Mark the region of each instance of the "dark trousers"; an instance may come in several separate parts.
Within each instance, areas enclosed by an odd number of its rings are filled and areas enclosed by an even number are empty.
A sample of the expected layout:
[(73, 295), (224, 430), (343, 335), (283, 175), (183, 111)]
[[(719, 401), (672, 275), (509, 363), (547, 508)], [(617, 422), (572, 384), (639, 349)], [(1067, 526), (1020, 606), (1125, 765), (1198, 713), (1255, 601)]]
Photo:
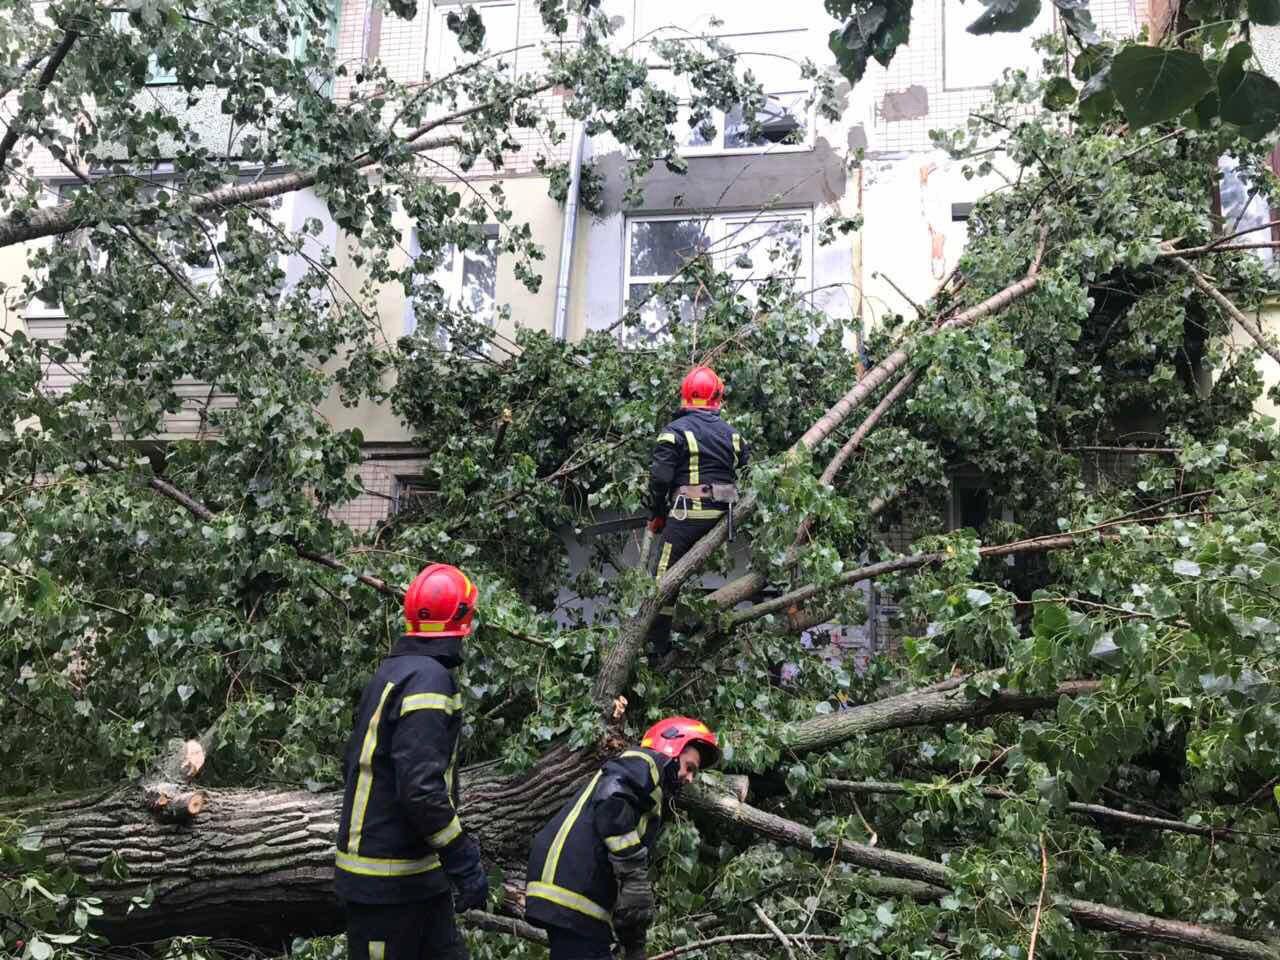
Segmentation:
[[(701, 537), (713, 528), (723, 514), (724, 506), (710, 501), (690, 501), (687, 508), (681, 509), (677, 500), (677, 506), (668, 517), (664, 530), (655, 576), (660, 580), (669, 567), (685, 556)], [(672, 625), (678, 597), (673, 597), (670, 603), (659, 612), (648, 633), (649, 655), (652, 664), (670, 654)], [(690, 515), (683, 519), (677, 519), (685, 511)]]
[(399, 904), (374, 904), (346, 903), (348, 950), (349, 960), (468, 960), (469, 954), (457, 928), (451, 894), (444, 894), (428, 900)]
[(549, 940), (550, 960), (614, 960), (610, 941), (588, 938), (562, 928), (551, 927), (547, 929)]

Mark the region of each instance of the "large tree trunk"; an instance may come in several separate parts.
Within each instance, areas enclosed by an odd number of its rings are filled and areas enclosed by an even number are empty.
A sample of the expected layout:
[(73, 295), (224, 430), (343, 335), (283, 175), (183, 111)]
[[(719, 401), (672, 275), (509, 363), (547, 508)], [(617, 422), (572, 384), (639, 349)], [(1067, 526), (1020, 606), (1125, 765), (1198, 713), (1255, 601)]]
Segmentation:
[[(298, 934), (337, 931), (343, 922), (332, 889), (332, 862), (340, 797), (337, 793), (206, 789), (194, 816), (158, 811), (145, 786), (131, 785), (12, 811), (40, 826), (47, 856), (87, 877), (106, 912), (100, 928), (114, 942), (133, 942), (183, 934), (234, 936), (259, 943), (280, 942)], [(510, 776), (491, 763), (468, 768), (461, 773), (461, 818), (479, 841), (486, 861), (501, 865), (511, 879), (522, 881), (530, 839), (559, 809), (606, 755), (616, 753), (625, 745), (610, 734), (597, 750), (552, 749), (527, 771)], [(932, 687), (862, 706), (837, 716), (782, 727), (779, 734), (795, 751), (835, 745), (853, 736), (897, 727), (960, 721), (1003, 712), (1022, 712), (1056, 704), (1059, 697), (1087, 694), (1093, 686), (1081, 680), (1044, 697), (1004, 693), (969, 700), (960, 689), (962, 677)], [(155, 898), (152, 909), (128, 911), (132, 898), (144, 896), (149, 886)], [(183, 775), (172, 763), (162, 777), (171, 781)], [(125, 876), (106, 861), (113, 853)], [(186, 788), (165, 783), (170, 794)]]
[[(333, 859), (341, 794), (336, 792), (209, 789), (201, 812), (185, 822), (164, 822), (146, 805), (142, 788), (131, 785), (47, 803), (26, 812), (43, 833), (43, 848), (53, 864), (63, 864), (89, 878), (94, 895), (102, 898), (105, 914), (99, 930), (115, 943), (139, 942), (183, 934), (232, 937), (260, 944), (283, 944), (294, 936), (341, 931), (343, 914), (333, 892)], [(462, 819), (480, 842), (487, 862), (499, 864), (509, 876), (523, 879), (529, 841), (601, 761), (596, 753), (556, 748), (521, 775), (504, 775), (491, 763), (462, 772)], [(149, 886), (155, 899), (151, 909), (129, 911), (132, 899), (145, 896)]]

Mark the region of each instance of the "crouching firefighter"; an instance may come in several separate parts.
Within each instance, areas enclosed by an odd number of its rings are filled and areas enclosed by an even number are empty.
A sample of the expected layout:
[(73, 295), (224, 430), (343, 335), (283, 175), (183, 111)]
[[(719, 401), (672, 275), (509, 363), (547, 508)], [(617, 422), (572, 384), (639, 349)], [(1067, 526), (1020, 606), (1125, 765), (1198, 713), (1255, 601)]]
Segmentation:
[(647, 931), (655, 911), (648, 866), (664, 817), (680, 788), (692, 782), (700, 769), (714, 767), (721, 755), (716, 736), (702, 721), (673, 716), (657, 723), (646, 732), (639, 748), (628, 750), (608, 762), (533, 839), (526, 892), (525, 919), (548, 931), (551, 960), (611, 960), (613, 939), (622, 944), (627, 960), (643, 960)]
[[(664, 534), (655, 575), (658, 579), (726, 514), (732, 538), (732, 509), (738, 497), (736, 482), (738, 471), (749, 464), (749, 448), (739, 433), (720, 417), (724, 389), (722, 381), (710, 367), (700, 366), (688, 372), (681, 385), (682, 414), (660, 432), (652, 455), (648, 503), (650, 532)], [(649, 632), (649, 663), (656, 667), (666, 662), (671, 652), (671, 632), (676, 603), (675, 599), (658, 613)]]
[(452, 671), (462, 663), (462, 639), (470, 634), (478, 590), (465, 574), (450, 565), (433, 564), (420, 572), (405, 594), (405, 631), (365, 688), (345, 757), (345, 789), (337, 839), (335, 888), (347, 911), (348, 956), (353, 960), (466, 960), (468, 954), (455, 923), (455, 913), (485, 905), (489, 886), (476, 841), (464, 831), (457, 815), (458, 795), (456, 768), (462, 722), (461, 701)]

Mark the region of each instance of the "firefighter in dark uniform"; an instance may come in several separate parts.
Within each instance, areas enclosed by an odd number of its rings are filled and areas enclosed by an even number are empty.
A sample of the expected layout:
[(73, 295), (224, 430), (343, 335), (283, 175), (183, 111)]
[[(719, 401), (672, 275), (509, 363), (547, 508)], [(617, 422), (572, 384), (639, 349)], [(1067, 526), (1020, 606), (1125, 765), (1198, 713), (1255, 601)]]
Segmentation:
[(608, 761), (534, 838), (530, 857), (525, 908), (526, 920), (548, 931), (551, 960), (611, 960), (613, 939), (622, 944), (627, 960), (643, 960), (647, 933), (655, 909), (648, 865), (666, 812), (681, 787), (692, 782), (699, 770), (711, 768), (721, 757), (716, 735), (704, 723), (688, 717), (670, 717), (647, 730), (639, 748), (628, 750)]
[[(652, 457), (648, 504), (650, 517), (648, 528), (655, 534), (664, 533), (656, 571), (658, 579), (725, 515), (737, 498), (736, 473), (748, 465), (750, 449), (739, 433), (719, 416), (723, 395), (723, 382), (709, 367), (699, 366), (688, 372), (681, 386), (682, 414), (659, 433)], [(676, 605), (674, 600), (657, 615), (648, 635), (650, 664), (657, 667), (667, 660), (671, 651), (671, 629)]]
[(470, 634), (478, 590), (464, 574), (452, 566), (436, 563), (422, 570), (405, 593), (405, 633), (375, 672), (363, 694), (345, 758), (345, 788), (337, 840), (335, 888), (347, 911), (348, 956), (353, 960), (466, 960), (468, 953), (456, 926), (455, 913), (485, 905), (489, 885), (475, 840), (465, 832), (457, 816), (458, 792), (456, 773), (462, 717), (460, 696), (452, 672), (462, 661), (462, 639)]

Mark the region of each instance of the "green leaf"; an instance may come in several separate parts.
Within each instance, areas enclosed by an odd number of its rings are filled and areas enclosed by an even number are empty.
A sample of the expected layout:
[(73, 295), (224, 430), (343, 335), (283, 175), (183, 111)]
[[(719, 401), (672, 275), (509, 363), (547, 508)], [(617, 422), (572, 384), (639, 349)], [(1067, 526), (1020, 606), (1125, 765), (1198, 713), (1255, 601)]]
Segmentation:
[(485, 28), (480, 15), (473, 6), (467, 6), (464, 14), (460, 15), (455, 12), (450, 12), (446, 18), (447, 28), (457, 36), (460, 48), (465, 52), (471, 54), (477, 53), (483, 48), (485, 36)]
[(1126, 47), (1114, 58), (1110, 74), (1112, 87), (1132, 127), (1143, 127), (1170, 119), (1196, 104), (1213, 87), (1213, 80), (1200, 57), (1188, 51), (1134, 44)]
[(1239, 69), (1253, 52), (1249, 44), (1236, 44), (1229, 53), (1219, 75), (1217, 90), (1222, 103), (1221, 114), (1226, 123), (1234, 123), (1247, 140), (1261, 140), (1280, 123), (1280, 84), (1256, 70)]
[(1059, 111), (1067, 109), (1076, 102), (1077, 93), (1074, 87), (1066, 77), (1054, 77), (1046, 86), (1042, 102), (1046, 109), (1053, 111)]
[(1088, 8), (1088, 0), (1054, 0), (1054, 4), (1058, 11), (1060, 19), (1069, 31), (1086, 50), (1100, 44), (1101, 39)]
[(44, 940), (38, 938), (34, 938), (27, 943), (27, 951), (32, 960), (46, 960), (53, 955), (54, 950), (52, 946)]
[(988, 9), (976, 20), (966, 28), (969, 33), (983, 35), (998, 32), (1017, 32), (1031, 25), (1039, 14), (1041, 7), (1040, 0), (985, 0)]
[(1267, 25), (1275, 25), (1280, 24), (1280, 0), (1247, 0), (1247, 7), (1248, 17), (1252, 24)]
[(987, 606), (992, 602), (992, 598), (990, 594), (983, 590), (975, 588), (966, 589), (966, 598), (970, 605), (978, 608)]
[(1201, 568), (1199, 564), (1193, 561), (1182, 559), (1172, 561), (1171, 568), (1173, 572), (1181, 576), (1190, 577), (1198, 577), (1201, 572)]

